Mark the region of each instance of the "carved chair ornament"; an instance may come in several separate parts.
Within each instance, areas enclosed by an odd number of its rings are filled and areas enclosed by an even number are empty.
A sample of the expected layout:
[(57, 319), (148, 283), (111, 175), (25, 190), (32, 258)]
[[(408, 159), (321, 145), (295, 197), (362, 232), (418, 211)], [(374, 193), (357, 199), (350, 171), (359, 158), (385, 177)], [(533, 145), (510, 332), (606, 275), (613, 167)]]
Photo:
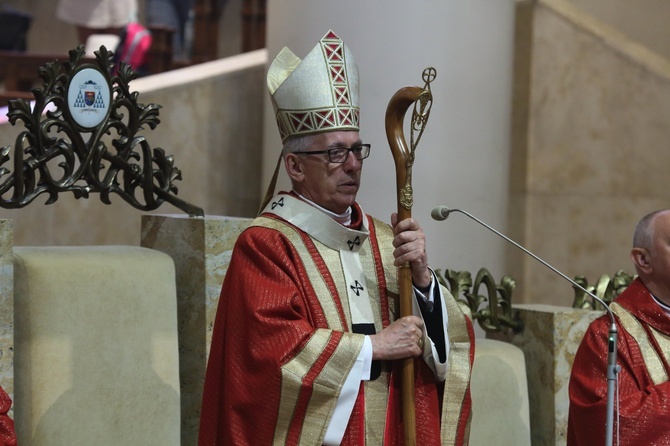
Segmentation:
[(76, 198), (87, 198), (94, 193), (99, 193), (102, 203), (111, 204), (111, 195), (115, 194), (137, 209), (150, 211), (167, 202), (192, 216), (204, 217), (204, 210), (177, 197), (178, 189), (174, 182), (181, 179), (181, 172), (174, 164), (173, 157), (160, 148), (152, 149), (141, 131), (147, 128), (154, 130), (159, 123), (159, 105), (153, 104), (144, 105), (138, 102), (139, 93), (129, 91), (129, 82), (138, 77), (129, 64), (122, 62), (116, 66), (113, 53), (102, 46), (95, 53), (95, 59), (84, 58), (83, 44), (69, 52), (69, 60), (61, 63), (57, 61), (48, 63), (39, 69), (42, 87), (33, 89), (34, 105), (23, 99), (10, 100), (7, 116), (12, 125), (22, 122), (25, 129), (16, 137), (14, 150), (9, 146), (0, 147), (0, 207), (13, 209), (25, 207), (43, 193), (49, 194), (45, 204), (53, 204), (62, 192), (72, 192)]

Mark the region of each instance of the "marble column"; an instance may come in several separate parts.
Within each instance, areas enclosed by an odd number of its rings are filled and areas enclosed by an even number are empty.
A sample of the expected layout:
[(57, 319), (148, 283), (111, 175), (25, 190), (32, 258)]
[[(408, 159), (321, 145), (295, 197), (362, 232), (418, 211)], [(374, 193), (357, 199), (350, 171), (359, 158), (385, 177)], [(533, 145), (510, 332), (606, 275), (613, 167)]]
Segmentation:
[(197, 445), (197, 438), (203, 385), (213, 326), (222, 282), (230, 260), (233, 246), (239, 234), (252, 220), (243, 218), (208, 216), (204, 218), (194, 218), (182, 215), (144, 215), (142, 220), (141, 245), (166, 253), (172, 257), (175, 263), (176, 276), (180, 362), (180, 376), (182, 419), (182, 445)]

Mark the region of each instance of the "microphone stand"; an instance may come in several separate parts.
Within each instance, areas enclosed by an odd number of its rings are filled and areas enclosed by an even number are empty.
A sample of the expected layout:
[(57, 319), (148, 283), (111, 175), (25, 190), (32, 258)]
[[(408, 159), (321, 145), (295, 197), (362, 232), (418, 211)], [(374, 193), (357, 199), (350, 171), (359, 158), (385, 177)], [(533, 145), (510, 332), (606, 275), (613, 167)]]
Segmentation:
[(438, 206), (432, 210), (431, 215), (433, 219), (439, 221), (447, 219), (450, 213), (455, 212), (463, 214), (491, 231), (538, 261), (555, 273), (588, 295), (603, 306), (609, 315), (611, 322), (608, 341), (607, 390), (606, 425), (606, 446), (613, 446), (613, 428), (615, 391), (618, 373), (621, 369), (617, 364), (617, 349), (618, 331), (613, 312), (603, 300), (587, 290), (569, 277), (518, 243), (508, 237), (484, 222), (464, 210), (442, 206)]

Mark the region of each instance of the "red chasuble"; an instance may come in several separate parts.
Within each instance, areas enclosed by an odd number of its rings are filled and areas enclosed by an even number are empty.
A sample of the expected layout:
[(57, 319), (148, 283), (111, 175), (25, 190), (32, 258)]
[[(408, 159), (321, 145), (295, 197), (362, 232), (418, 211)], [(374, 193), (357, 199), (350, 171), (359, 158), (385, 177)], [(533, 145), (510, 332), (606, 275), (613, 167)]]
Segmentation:
[[(350, 304), (341, 258), (348, 249), (357, 253), (364, 276), (362, 285), (369, 295), (377, 333), (397, 318), (397, 269), (393, 266), (392, 233), (388, 226), (367, 216), (356, 205), (354, 215), (363, 223), (358, 230), (346, 228), (311, 206), (289, 195), (280, 194), (238, 239), (224, 282), (218, 306), (205, 381), (199, 437), (199, 446), (226, 445), (322, 445), (341, 389), (363, 346), (364, 335), (352, 332)], [(432, 370), (422, 358), (415, 361), (416, 387), (417, 443), (423, 446), (446, 444), (466, 444), (470, 417), (469, 377), (474, 354), (472, 324), (445, 290), (450, 348), (448, 358), (449, 371), (443, 399)], [(341, 445), (401, 445), (403, 441), (400, 382), (391, 362), (382, 362), (381, 376), (362, 382)]]
[(16, 446), (17, 442), (14, 426), (14, 421), (8, 416), (8, 412), (11, 408), (12, 400), (3, 388), (0, 386), (0, 446)]
[[(654, 300), (640, 279), (636, 279), (609, 307), (616, 313), (618, 332), (617, 361), (621, 368), (619, 375), (619, 392), (618, 421), (619, 443), (623, 445), (670, 445), (670, 369), (668, 359), (670, 355), (670, 317)], [(605, 444), (605, 433), (607, 390), (607, 342), (611, 319), (605, 314), (590, 325), (579, 348), (574, 360), (569, 388), (570, 402), (567, 445), (572, 446), (596, 446)], [(617, 407), (615, 404), (614, 427), (614, 445), (617, 437)]]

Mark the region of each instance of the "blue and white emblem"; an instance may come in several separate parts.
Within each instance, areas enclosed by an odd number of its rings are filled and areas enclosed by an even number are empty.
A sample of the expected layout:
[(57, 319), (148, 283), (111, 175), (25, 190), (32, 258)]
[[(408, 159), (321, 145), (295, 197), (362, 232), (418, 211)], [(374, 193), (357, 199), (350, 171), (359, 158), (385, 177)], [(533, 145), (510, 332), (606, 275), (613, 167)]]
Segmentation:
[(68, 108), (71, 115), (77, 124), (85, 128), (93, 128), (100, 124), (106, 117), (110, 104), (111, 98), (109, 85), (102, 74), (97, 70), (93, 68), (84, 68), (78, 72), (73, 76), (69, 85), (68, 94)]

